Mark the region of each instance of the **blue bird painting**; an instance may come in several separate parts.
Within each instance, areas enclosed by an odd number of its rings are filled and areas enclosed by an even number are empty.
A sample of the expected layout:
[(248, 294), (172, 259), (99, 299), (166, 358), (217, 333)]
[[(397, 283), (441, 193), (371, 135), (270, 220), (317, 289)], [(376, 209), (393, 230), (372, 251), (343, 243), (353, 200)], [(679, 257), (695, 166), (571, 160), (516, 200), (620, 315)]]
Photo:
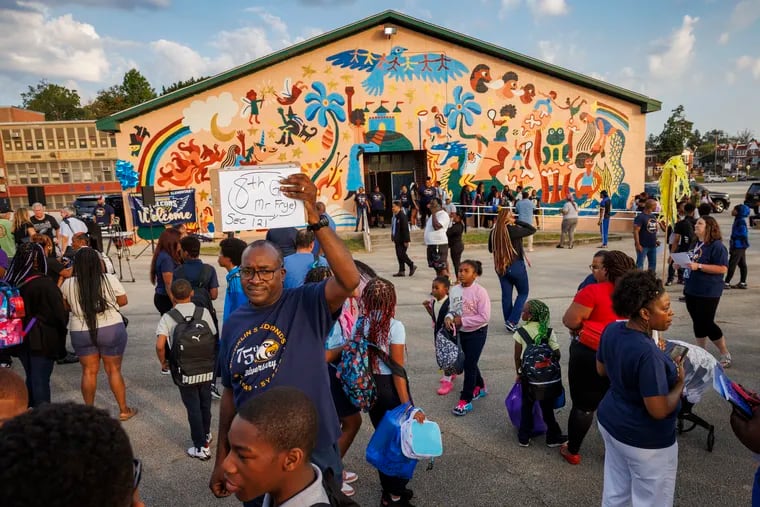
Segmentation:
[(362, 82), (363, 89), (370, 95), (381, 95), (384, 90), (386, 76), (397, 81), (402, 81), (418, 79), (439, 83), (460, 77), (468, 73), (467, 67), (459, 61), (449, 57), (444, 53), (420, 53), (408, 54), (406, 48), (394, 45), (389, 54), (378, 54), (365, 49), (356, 49), (344, 51), (327, 57), (327, 61), (331, 62), (335, 66), (369, 72), (369, 76)]

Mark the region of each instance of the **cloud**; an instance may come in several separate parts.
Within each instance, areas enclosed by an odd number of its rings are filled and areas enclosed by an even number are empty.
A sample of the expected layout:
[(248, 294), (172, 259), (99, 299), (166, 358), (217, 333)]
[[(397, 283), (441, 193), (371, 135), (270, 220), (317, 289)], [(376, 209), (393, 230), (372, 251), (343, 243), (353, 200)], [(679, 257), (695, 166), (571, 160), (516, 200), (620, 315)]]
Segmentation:
[(585, 59), (585, 53), (573, 40), (572, 36), (569, 40), (538, 40), (538, 46), (540, 58), (545, 62), (570, 68), (579, 68)]
[(188, 107), (183, 110), (183, 125), (188, 126), (193, 133), (204, 131), (210, 131), (212, 116), (217, 115), (217, 125), (221, 127), (227, 127), (239, 110), (239, 106), (232, 96), (229, 92), (224, 92), (216, 96), (208, 97), (205, 101), (199, 100), (193, 101)]
[(754, 24), (760, 17), (760, 0), (743, 0), (736, 4), (731, 14), (731, 18), (730, 25), (734, 31), (744, 30)]
[(122, 10), (132, 10), (140, 8), (144, 8), (153, 10), (169, 8), (171, 4), (171, 0), (68, 0), (35, 0), (31, 1), (15, 0), (0, 0), (0, 9), (28, 10), (31, 6), (36, 9), (47, 7), (54, 8), (72, 5), (79, 5), (87, 7), (93, 7), (114, 8)]
[(103, 41), (92, 25), (75, 20), (70, 13), (53, 18), (43, 6), (29, 3), (21, 4), (17, 3), (18, 9), (0, 9), (0, 45), (3, 49), (0, 53), (0, 68), (6, 73), (55, 79), (75, 79), (85, 81), (100, 81), (107, 73), (110, 66), (103, 47)]
[(681, 77), (689, 67), (694, 55), (694, 49), (696, 41), (694, 30), (699, 18), (685, 15), (681, 26), (673, 32), (669, 38), (663, 43), (660, 51), (649, 55), (649, 71), (652, 77), (660, 79), (669, 79)]
[(538, 43), (540, 56), (542, 60), (548, 63), (555, 63), (560, 47), (559, 43), (546, 40), (540, 40)]
[(346, 5), (356, 3), (356, 0), (296, 0), (296, 3), (308, 7), (333, 6), (342, 5)]
[(727, 84), (734, 84), (736, 81), (736, 75), (734, 72), (730, 71), (726, 73), (725, 78)]
[(568, 14), (569, 10), (566, 0), (526, 0), (528, 5), (536, 16), (544, 15), (557, 16)]
[(752, 74), (755, 79), (760, 79), (760, 58), (756, 58), (744, 55), (737, 59), (736, 64), (736, 69), (739, 71), (748, 71)]
[(719, 37), (718, 42), (720, 45), (724, 45), (728, 43), (729, 39), (729, 33), (727, 32), (723, 32)]

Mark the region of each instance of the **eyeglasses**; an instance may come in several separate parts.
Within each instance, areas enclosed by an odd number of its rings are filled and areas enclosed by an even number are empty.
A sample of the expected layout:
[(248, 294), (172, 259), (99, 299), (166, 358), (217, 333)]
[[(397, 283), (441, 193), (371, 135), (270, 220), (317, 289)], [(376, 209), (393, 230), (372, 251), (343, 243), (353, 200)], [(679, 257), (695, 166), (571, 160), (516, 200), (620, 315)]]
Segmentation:
[(596, 266), (592, 264), (592, 265), (587, 266), (589, 267), (591, 271), (599, 270), (603, 269), (604, 266)]
[(142, 471), (142, 463), (140, 459), (133, 459), (134, 475), (133, 484), (133, 488), (135, 491), (138, 487), (141, 479)]
[(274, 278), (274, 274), (281, 269), (281, 266), (277, 268), (272, 270), (256, 270), (252, 268), (240, 268), (239, 272), (240, 272), (241, 279), (255, 279), (257, 276), (260, 281), (266, 282), (270, 281)]

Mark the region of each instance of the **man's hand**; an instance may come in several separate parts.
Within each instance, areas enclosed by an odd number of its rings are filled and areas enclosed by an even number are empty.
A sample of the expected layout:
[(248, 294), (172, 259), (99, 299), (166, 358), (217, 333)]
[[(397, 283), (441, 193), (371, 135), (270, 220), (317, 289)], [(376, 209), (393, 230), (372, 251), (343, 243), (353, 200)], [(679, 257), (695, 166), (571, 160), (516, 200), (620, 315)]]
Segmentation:
[(405, 242), (404, 245), (405, 248), (408, 248), (409, 246), (409, 242)]
[(310, 223), (315, 223), (319, 221), (320, 217), (316, 207), (316, 200), (317, 190), (315, 185), (306, 174), (300, 173), (295, 173), (279, 181), (283, 195), (289, 198), (303, 201), (307, 214), (307, 221)]
[(635, 247), (637, 252), (643, 252), (643, 247), (639, 244), (638, 243)]

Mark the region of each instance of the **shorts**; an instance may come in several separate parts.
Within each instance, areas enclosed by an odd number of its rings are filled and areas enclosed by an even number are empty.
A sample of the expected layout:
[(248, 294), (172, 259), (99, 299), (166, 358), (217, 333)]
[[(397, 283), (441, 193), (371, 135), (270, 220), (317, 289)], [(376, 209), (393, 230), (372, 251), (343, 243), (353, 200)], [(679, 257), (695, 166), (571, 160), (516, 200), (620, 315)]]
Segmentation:
[(337, 371), (334, 365), (328, 363), (328, 371), (330, 378), (330, 383), (331, 393), (337, 414), (339, 418), (342, 418), (350, 416), (360, 412), (360, 409), (353, 404), (344, 392), (341, 381), (337, 376)]
[(127, 332), (123, 323), (119, 323), (113, 325), (102, 327), (98, 329), (96, 341), (96, 345), (92, 344), (89, 330), (71, 332), (71, 342), (75, 352), (78, 357), (98, 354), (101, 356), (122, 356), (126, 347), (127, 341)]
[(448, 245), (427, 245), (427, 258), (428, 266), (438, 271), (442, 270), (447, 268)]

